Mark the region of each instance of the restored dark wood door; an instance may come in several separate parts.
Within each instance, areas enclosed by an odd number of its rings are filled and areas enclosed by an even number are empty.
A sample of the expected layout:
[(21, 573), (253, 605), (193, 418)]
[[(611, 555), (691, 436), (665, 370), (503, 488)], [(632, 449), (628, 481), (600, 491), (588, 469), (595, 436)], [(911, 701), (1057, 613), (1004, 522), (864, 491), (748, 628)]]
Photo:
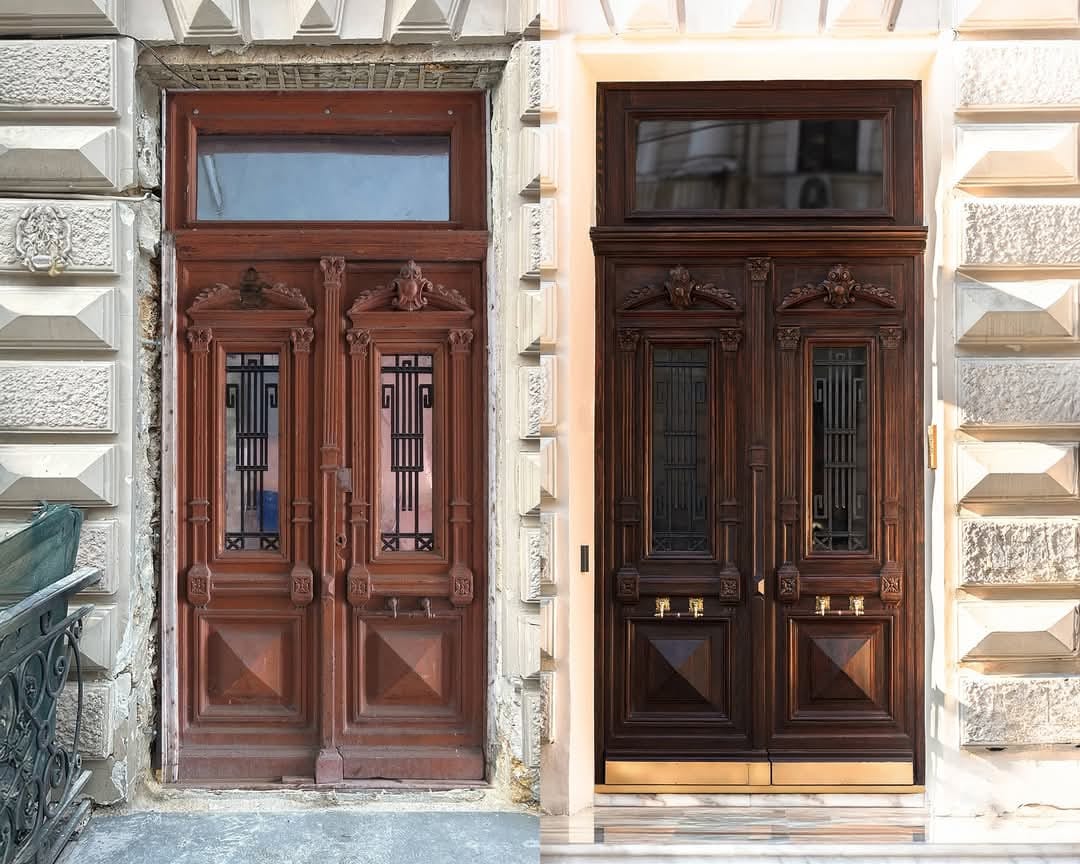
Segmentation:
[[(452, 200), (446, 225), (359, 225), (213, 224), (191, 197), (175, 204), (179, 418), (179, 534), (180, 780), (481, 780), (484, 776), (486, 448), (484, 432), (484, 263), (488, 238), (464, 195)], [(410, 98), (386, 108), (378, 93), (330, 96), (337, 123), (398, 132), (386, 114), (407, 109), (406, 126), (422, 130), (424, 117), (456, 115), (455, 124), (478, 123), (484, 115), (479, 94)], [(201, 121), (217, 134), (251, 103), (240, 94), (192, 94), (171, 105), (181, 141), (199, 138)], [(262, 98), (260, 117), (305, 110), (316, 129), (325, 102), (279, 94)], [(254, 147), (247, 139), (217, 147), (220, 153), (311, 155), (306, 140)], [(225, 213), (242, 188), (227, 158), (213, 164)], [(365, 157), (375, 144), (333, 146)], [(245, 116), (244, 132), (258, 124)]]
[[(598, 464), (599, 651), (598, 782), (619, 785), (805, 786), (913, 784), (922, 777), (922, 253), (925, 231), (916, 225), (911, 183), (901, 195), (895, 156), (881, 208), (824, 218), (800, 205), (759, 224), (760, 212), (646, 213), (642, 202), (694, 201), (681, 172), (676, 183), (643, 170), (647, 144), (700, 130), (683, 122), (684, 103), (725, 107), (724, 85), (664, 92), (614, 84), (601, 89), (606, 140), (620, 143), (602, 151), (601, 225), (594, 230), (599, 295)], [(772, 104), (779, 117), (834, 116), (852, 102), (870, 118), (888, 100), (889, 149), (915, 146), (916, 91), (909, 85), (800, 93), (802, 101), (764, 85), (732, 85), (736, 103)], [(726, 117), (689, 113), (711, 133)], [(863, 136), (867, 129), (837, 125), (828, 131)], [(806, 129), (791, 133), (806, 150)], [(723, 201), (729, 188), (709, 191)], [(729, 137), (745, 143), (745, 128)]]

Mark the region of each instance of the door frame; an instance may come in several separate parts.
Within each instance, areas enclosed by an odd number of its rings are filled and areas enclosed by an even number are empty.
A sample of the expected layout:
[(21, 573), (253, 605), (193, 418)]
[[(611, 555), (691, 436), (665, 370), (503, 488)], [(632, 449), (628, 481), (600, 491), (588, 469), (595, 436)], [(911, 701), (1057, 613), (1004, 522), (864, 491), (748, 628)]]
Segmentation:
[[(608, 562), (608, 522), (615, 523), (615, 502), (605, 502), (608, 422), (619, 422), (604, 415), (606, 366), (619, 364), (618, 352), (608, 353), (609, 330), (616, 325), (609, 318), (607, 259), (636, 254), (641, 257), (690, 256), (747, 257), (748, 268), (755, 256), (801, 250), (799, 245), (816, 238), (821, 243), (844, 239), (860, 244), (858, 254), (874, 251), (922, 255), (927, 231), (922, 225), (923, 175), (920, 80), (855, 79), (828, 81), (799, 80), (611, 83), (598, 82), (596, 110), (597, 219), (591, 233), (596, 277), (594, 314), (596, 373), (593, 478), (595, 564), (594, 575), (594, 649), (596, 653), (593, 721), (594, 782), (598, 791), (662, 791), (663, 781), (627, 780), (616, 785), (605, 784), (604, 748), (607, 723), (604, 713), (609, 685), (605, 678), (609, 663), (604, 619), (614, 562)], [(664, 93), (666, 111), (677, 117), (685, 102), (670, 102), (672, 89), (683, 97), (716, 98), (718, 90), (736, 94), (738, 104), (748, 91), (768, 101), (770, 92), (828, 91), (827, 104), (811, 102), (808, 115), (844, 105), (843, 95), (852, 91), (877, 92), (909, 88), (913, 97), (913, 145), (910, 151), (895, 149), (887, 157), (885, 207), (865, 218), (854, 212), (833, 211), (820, 218), (804, 212), (781, 214), (758, 211), (713, 212), (698, 214), (659, 213), (646, 216), (634, 211), (630, 197), (630, 124), (621, 125), (633, 94)], [(728, 787), (705, 779), (683, 781), (667, 791), (898, 791), (922, 791), (926, 756), (925, 692), (929, 679), (925, 640), (925, 475), (901, 478), (899, 483), (917, 490), (912, 500), (914, 543), (903, 593), (910, 598), (905, 633), (911, 635), (917, 674), (899, 698), (908, 698), (914, 721), (914, 782), (895, 779), (895, 772), (867, 770), (867, 784), (852, 785), (846, 781), (774, 785), (751, 767), (748, 782)], [(916, 268), (912, 292), (918, 299), (918, 317), (910, 326), (917, 376), (916, 403), (925, 403), (924, 351), (923, 336), (927, 316), (922, 307), (923, 268)], [(687, 252), (640, 251), (642, 243), (653, 241), (674, 247), (682, 235)], [(915, 476), (923, 469), (923, 451), (919, 446), (915, 452)], [(627, 777), (643, 777), (649, 772), (627, 771)], [(911, 182), (911, 195), (901, 194), (905, 182)], [(885, 141), (889, 142), (890, 114), (886, 121)], [(916, 440), (921, 440), (924, 425), (919, 421)], [(691, 770), (706, 763), (684, 763)]]
[[(486, 454), (489, 434), (486, 421), (488, 319), (485, 315), (490, 237), (488, 229), (488, 120), (486, 91), (169, 91), (162, 91), (164, 166), (162, 177), (164, 226), (161, 251), (162, 522), (161, 621), (161, 778), (165, 783), (179, 780), (179, 692), (177, 543), (185, 506), (178, 499), (178, 382), (180, 322), (176, 277), (177, 257), (213, 249), (215, 254), (240, 262), (266, 255), (261, 250), (274, 247), (280, 260), (294, 258), (399, 261), (408, 249), (422, 249), (424, 262), (466, 262), (479, 267), (479, 297), (473, 324), (484, 369), (474, 389), (477, 453)], [(451, 218), (445, 223), (392, 222), (308, 223), (283, 222), (211, 223), (222, 228), (217, 237), (193, 221), (193, 160), (184, 161), (196, 142), (191, 116), (178, 116), (176, 105), (190, 99), (208, 105), (249, 106), (245, 120), (260, 134), (281, 133), (281, 115), (264, 111), (267, 96), (287, 106), (296, 131), (307, 131), (330, 117), (347, 115), (357, 105), (371, 109), (365, 117), (362, 111), (346, 120), (347, 131), (379, 133), (413, 131), (451, 136)], [(488, 653), (487, 552), (489, 527), (486, 498), (473, 504), (474, 594), (480, 609), (480, 667), (486, 670)], [(480, 750), (487, 754), (488, 697), (486, 690), (479, 695)], [(305, 247), (312, 238), (297, 239), (293, 236), (298, 224), (318, 230), (316, 252)], [(485, 476), (490, 468), (485, 454), (476, 460)], [(403, 105), (414, 109), (409, 117), (400, 120)], [(350, 447), (348, 436), (338, 444), (343, 451)]]

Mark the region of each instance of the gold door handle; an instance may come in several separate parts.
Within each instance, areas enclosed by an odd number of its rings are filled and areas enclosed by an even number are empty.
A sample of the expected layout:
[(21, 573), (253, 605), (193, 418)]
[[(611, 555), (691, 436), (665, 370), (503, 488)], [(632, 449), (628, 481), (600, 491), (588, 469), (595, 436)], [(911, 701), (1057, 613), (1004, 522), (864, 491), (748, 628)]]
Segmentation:
[(670, 598), (666, 597), (655, 597), (655, 608), (654, 617), (663, 618), (665, 613), (671, 611)]
[(689, 600), (689, 610), (693, 618), (702, 618), (704, 607), (703, 598), (699, 597), (691, 597)]

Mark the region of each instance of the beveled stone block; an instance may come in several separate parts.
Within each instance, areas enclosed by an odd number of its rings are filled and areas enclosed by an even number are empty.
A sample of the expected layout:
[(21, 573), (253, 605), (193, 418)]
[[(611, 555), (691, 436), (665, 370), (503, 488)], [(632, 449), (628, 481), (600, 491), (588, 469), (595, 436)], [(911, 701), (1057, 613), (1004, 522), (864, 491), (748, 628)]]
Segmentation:
[(966, 427), (981, 426), (999, 426), (1036, 429), (1080, 426), (1080, 358), (960, 358), (958, 362), (958, 394), (959, 424)]
[(960, 520), (961, 568), (961, 583), (963, 587), (980, 588), (995, 586), (1080, 583), (1080, 519), (1058, 518), (982, 518)]
[(713, 0), (684, 0), (686, 33), (709, 35), (723, 33), (729, 31), (768, 31), (776, 28), (779, 15), (780, 0), (730, 0), (724, 3), (718, 3)]
[(960, 262), (962, 266), (1074, 266), (1080, 264), (1080, 233), (1073, 229), (1080, 223), (1080, 199), (966, 199), (961, 203), (962, 237)]
[(116, 651), (118, 647), (118, 636), (117, 629), (119, 614), (115, 605), (96, 604), (93, 609), (86, 618), (79, 648), (84, 670), (95, 671), (106, 671), (111, 669), (116, 659)]
[(0, 287), (0, 348), (62, 349), (110, 349), (116, 347), (116, 325), (115, 292), (114, 288), (66, 288), (43, 286), (28, 289)]
[(120, 30), (123, 0), (5, 0), (0, 7), (0, 33), (72, 34), (85, 33), (114, 33)]
[(120, 186), (115, 129), (109, 127), (87, 126), (32, 126), (0, 125), (0, 184), (12, 190), (108, 189)]
[(1042, 660), (1065, 659), (1075, 656), (1077, 651), (1077, 629), (1080, 624), (1080, 616), (1076, 601), (1071, 600), (1026, 601), (975, 601), (958, 603), (958, 653), (962, 660)]
[(1078, 153), (1078, 123), (1000, 124), (959, 125), (956, 130), (956, 176), (959, 185), (1068, 185), (1080, 182), (1080, 157)]
[(61, 363), (50, 361), (0, 361), (0, 431), (15, 432), (63, 431), (70, 432), (115, 432), (115, 365), (110, 362)]
[[(1068, 108), (1080, 105), (1080, 43), (1073, 41), (1028, 40), (990, 43), (968, 42), (959, 44), (956, 49), (957, 105), (959, 110), (1010, 111), (1022, 108)], [(1027, 8), (1021, 4), (1018, 9)]]
[(616, 32), (676, 32), (679, 28), (679, 13), (675, 0), (609, 0), (608, 7), (611, 11)]
[(343, 10), (345, 6), (345, 0), (293, 0), (295, 37), (305, 39), (314, 39), (320, 41), (340, 37)]
[(117, 201), (96, 202), (80, 201), (0, 199), (0, 271), (50, 270), (50, 260), (56, 260), (56, 272), (113, 274), (120, 272), (117, 250), (119, 246), (119, 223)]
[(0, 445), (0, 506), (23, 507), (37, 507), (43, 501), (89, 506), (113, 506), (118, 496), (117, 462), (119, 457), (117, 445), (5, 445)]
[(79, 39), (56, 41), (18, 40), (0, 42), (0, 112), (103, 115), (114, 116), (120, 112), (117, 79), (118, 57), (117, 43), (112, 40)]
[(960, 698), (961, 746), (1019, 747), (1080, 744), (1080, 713), (1075, 709), (1080, 700), (1080, 677), (995, 677), (968, 675), (961, 678)]
[(1014, 0), (955, 0), (955, 28), (962, 31), (977, 30), (1015, 30), (1072, 28), (1080, 25), (1080, 10), (1075, 0), (1027, 0), (1020, 4)]
[(1006, 442), (961, 443), (958, 447), (958, 498), (965, 502), (993, 502), (1076, 498), (1076, 445)]
[(523, 290), (519, 293), (518, 326), (518, 353), (526, 353), (552, 351), (556, 345), (557, 317), (556, 301), (557, 297), (557, 285), (551, 282), (541, 282), (539, 290)]
[(956, 279), (957, 313), (956, 339), (963, 344), (1063, 343), (1076, 342), (1080, 334), (1077, 323), (1080, 282), (1074, 279), (1039, 280), (1008, 282), (985, 282), (958, 275)]
[(242, 42), (248, 30), (247, 5), (241, 0), (165, 0), (165, 6), (178, 42), (199, 41)]

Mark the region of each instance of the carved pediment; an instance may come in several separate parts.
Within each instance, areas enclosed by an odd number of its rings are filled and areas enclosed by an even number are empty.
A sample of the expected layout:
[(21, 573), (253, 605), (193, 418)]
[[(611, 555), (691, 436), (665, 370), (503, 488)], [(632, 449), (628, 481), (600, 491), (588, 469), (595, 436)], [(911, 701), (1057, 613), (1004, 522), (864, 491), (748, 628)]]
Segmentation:
[(270, 283), (263, 279), (254, 267), (249, 267), (244, 273), (238, 286), (234, 287), (224, 283), (217, 283), (197, 296), (187, 313), (244, 310), (293, 310), (313, 312), (302, 292), (283, 283)]
[(350, 308), (349, 313), (378, 310), (384, 308), (407, 312), (416, 312), (426, 309), (469, 312), (473, 311), (465, 297), (458, 291), (433, 282), (424, 276), (421, 267), (412, 259), (401, 267), (397, 277), (387, 286), (381, 285), (360, 293)]
[(843, 308), (851, 305), (859, 298), (868, 300), (880, 306), (894, 308), (898, 305), (895, 296), (886, 288), (869, 283), (863, 283), (856, 280), (848, 266), (843, 264), (836, 264), (831, 267), (825, 280), (819, 283), (809, 283), (792, 289), (780, 303), (780, 309), (787, 309), (799, 306), (818, 298), (824, 298), (825, 304), (833, 308)]
[(630, 310), (642, 307), (657, 299), (664, 299), (671, 308), (679, 310), (686, 310), (699, 300), (727, 309), (738, 310), (738, 305), (734, 296), (728, 291), (711, 283), (700, 283), (694, 280), (688, 269), (681, 264), (669, 271), (669, 279), (661, 286), (647, 284), (634, 289), (628, 293), (622, 304), (622, 310)]

